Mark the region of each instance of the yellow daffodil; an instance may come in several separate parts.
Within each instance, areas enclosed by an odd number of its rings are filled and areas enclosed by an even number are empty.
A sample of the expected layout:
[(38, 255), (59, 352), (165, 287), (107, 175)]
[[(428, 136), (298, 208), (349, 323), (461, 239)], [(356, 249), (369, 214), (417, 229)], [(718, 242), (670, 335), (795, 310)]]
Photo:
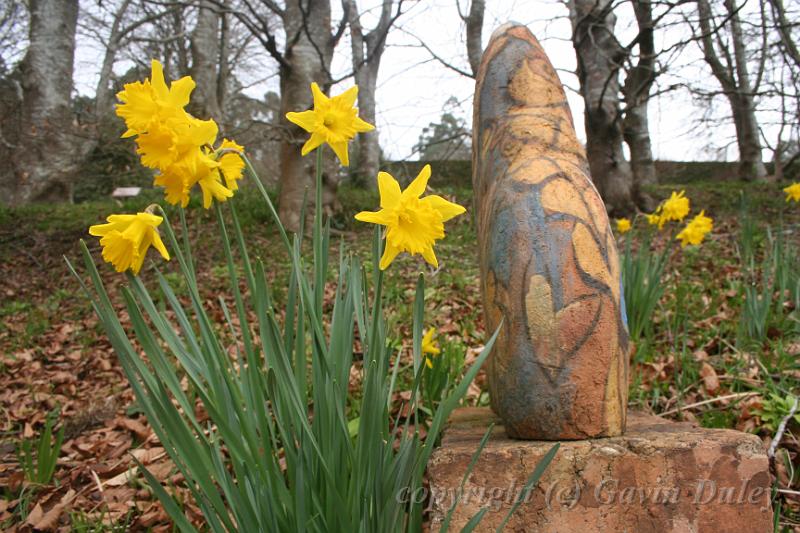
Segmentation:
[(703, 210), (698, 215), (694, 217), (680, 233), (675, 237), (681, 241), (681, 246), (684, 247), (688, 244), (697, 245), (703, 242), (706, 234), (712, 231), (713, 227), (713, 220), (705, 215)]
[(304, 156), (324, 143), (328, 143), (344, 166), (349, 166), (348, 147), (349, 141), (353, 139), (357, 133), (366, 132), (374, 129), (374, 125), (369, 124), (358, 117), (358, 110), (354, 107), (357, 97), (358, 87), (354, 86), (341, 94), (330, 98), (324, 94), (316, 83), (312, 83), (311, 88), (314, 104), (314, 109), (301, 112), (290, 112), (285, 116), (289, 121), (299, 126), (312, 135), (302, 148), (301, 153)]
[(125, 85), (122, 91), (117, 94), (118, 99), (123, 103), (116, 107), (116, 114), (124, 119), (128, 128), (122, 137), (128, 137), (148, 131), (152, 122), (174, 117), (179, 117), (186, 113), (182, 110), (189, 102), (191, 93), (195, 87), (195, 83), (191, 77), (187, 76), (171, 83), (169, 89), (166, 84), (161, 63), (155, 59), (151, 61), (151, 76), (143, 82), (136, 82)]
[(800, 202), (800, 182), (796, 182), (782, 190), (786, 193), (786, 201), (789, 202), (789, 201)]
[(690, 210), (690, 200), (684, 196), (685, 191), (681, 190), (680, 193), (672, 192), (670, 198), (663, 202), (656, 212), (660, 215), (659, 222), (659, 228), (660, 230), (667, 221), (681, 221), (687, 216)]
[(244, 148), (232, 140), (224, 139), (217, 151), (220, 155), (217, 159), (220, 165), (219, 170), (224, 178), (226, 187), (232, 191), (238, 190), (238, 186), (237, 181), (242, 178), (245, 163), (240, 154), (244, 153)]
[(631, 228), (631, 223), (629, 219), (625, 218), (621, 218), (616, 220), (616, 229), (621, 235), (627, 233)]
[(139, 273), (146, 254), (151, 245), (158, 251), (165, 260), (169, 261), (170, 257), (156, 229), (162, 221), (162, 217), (145, 212), (140, 212), (134, 215), (110, 215), (107, 219), (108, 223), (91, 226), (89, 230), (90, 235), (101, 237), (100, 243), (103, 247), (102, 256), (105, 261), (112, 264), (118, 272), (123, 272), (129, 269), (135, 274)]
[(433, 368), (433, 364), (430, 357), (438, 355), (442, 352), (434, 340), (435, 330), (432, 328), (428, 329), (423, 338), (421, 348), (423, 355), (425, 355), (425, 360), (426, 364), (429, 368)]
[(656, 213), (648, 214), (646, 216), (649, 225), (658, 225), (660, 229), (661, 225), (662, 226), (661, 222), (661, 218), (657, 211)]
[(380, 269), (385, 270), (400, 252), (407, 252), (412, 255), (420, 254), (433, 268), (438, 268), (438, 262), (433, 249), (435, 241), (444, 237), (444, 222), (465, 212), (464, 208), (439, 196), (431, 195), (424, 198), (419, 197), (425, 192), (431, 173), (431, 165), (425, 165), (413, 182), (402, 193), (398, 182), (388, 173), (379, 171), (378, 178), (381, 211), (376, 212), (362, 211), (354, 217), (360, 221), (387, 226), (385, 250), (380, 261)]

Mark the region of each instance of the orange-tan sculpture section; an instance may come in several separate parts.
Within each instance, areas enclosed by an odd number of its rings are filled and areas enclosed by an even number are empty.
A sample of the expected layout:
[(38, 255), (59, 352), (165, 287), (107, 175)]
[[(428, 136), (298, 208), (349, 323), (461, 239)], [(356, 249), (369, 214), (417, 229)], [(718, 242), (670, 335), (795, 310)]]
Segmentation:
[(477, 80), (473, 122), (473, 184), (475, 193), (483, 298), (489, 332), (503, 324), (488, 366), (491, 403), (512, 437), (549, 440), (576, 439), (619, 435), (624, 431), (628, 383), (627, 330), (617, 249), (602, 200), (591, 182), (584, 149), (577, 139), (563, 88), (541, 45), (525, 26), (506, 25), (495, 32), (484, 54)]

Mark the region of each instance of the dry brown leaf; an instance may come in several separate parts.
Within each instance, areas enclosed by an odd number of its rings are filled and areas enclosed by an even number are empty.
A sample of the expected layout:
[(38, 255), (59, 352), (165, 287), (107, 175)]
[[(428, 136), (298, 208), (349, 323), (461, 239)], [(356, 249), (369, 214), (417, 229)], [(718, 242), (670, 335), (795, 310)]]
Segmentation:
[(54, 529), (65, 507), (70, 504), (75, 497), (76, 491), (70, 488), (67, 493), (62, 497), (60, 501), (47, 512), (43, 512), (41, 505), (37, 503), (34, 509), (28, 517), (25, 523), (35, 529), (40, 530), (50, 530)]
[(711, 395), (719, 389), (719, 378), (714, 368), (709, 363), (703, 362), (700, 372), (700, 376), (702, 377), (704, 386), (706, 390)]
[(121, 417), (116, 419), (115, 423), (119, 426), (124, 428), (134, 433), (141, 441), (145, 441), (149, 438), (151, 431), (137, 420)]
[(145, 465), (149, 464), (165, 456), (166, 453), (163, 447), (155, 447), (146, 449), (142, 448), (138, 448), (131, 451), (131, 455), (137, 459), (141, 463)]

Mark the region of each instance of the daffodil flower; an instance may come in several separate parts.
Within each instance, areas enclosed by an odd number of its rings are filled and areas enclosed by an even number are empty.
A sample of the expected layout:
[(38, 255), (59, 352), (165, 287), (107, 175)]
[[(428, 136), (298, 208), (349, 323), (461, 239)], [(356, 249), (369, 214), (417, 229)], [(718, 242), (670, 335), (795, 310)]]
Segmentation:
[(433, 328), (429, 328), (425, 334), (422, 340), (421, 350), (425, 357), (426, 364), (429, 368), (433, 368), (433, 364), (430, 357), (438, 355), (442, 352), (434, 340), (435, 331)]
[(669, 197), (656, 211), (659, 215), (659, 228), (660, 230), (667, 221), (681, 221), (687, 216), (690, 210), (690, 200), (684, 196), (685, 191), (681, 190), (678, 194), (674, 190)]
[(433, 194), (421, 199), (431, 174), (431, 165), (425, 165), (419, 174), (405, 190), (401, 191), (399, 183), (388, 173), (380, 171), (377, 178), (380, 196), (380, 211), (375, 212), (363, 211), (354, 216), (359, 221), (387, 226), (385, 249), (379, 265), (381, 270), (385, 270), (401, 251), (414, 255), (419, 254), (435, 268), (439, 266), (433, 248), (435, 241), (444, 237), (444, 222), (465, 212), (465, 208)]
[(285, 118), (312, 134), (302, 148), (301, 153), (304, 156), (326, 142), (334, 151), (343, 166), (349, 166), (348, 143), (358, 133), (371, 131), (375, 127), (358, 117), (358, 110), (354, 107), (359, 87), (355, 86), (341, 94), (330, 98), (324, 94), (316, 83), (312, 83), (311, 88), (314, 105), (314, 109), (301, 112), (288, 112)]
[(123, 272), (130, 269), (134, 274), (138, 274), (141, 268), (148, 249), (152, 246), (158, 251), (165, 260), (169, 260), (170, 256), (165, 247), (156, 228), (161, 224), (163, 218), (147, 212), (140, 212), (134, 215), (126, 214), (110, 215), (107, 219), (108, 223), (91, 226), (89, 230), (90, 235), (101, 237), (100, 243), (103, 247), (102, 256), (105, 261), (113, 265), (118, 272)]
[(162, 121), (168, 118), (179, 117), (186, 113), (183, 109), (189, 102), (191, 93), (195, 87), (195, 83), (191, 77), (187, 76), (171, 83), (169, 89), (166, 84), (161, 63), (154, 59), (151, 63), (151, 76), (143, 82), (137, 82), (125, 84), (123, 90), (116, 95), (122, 103), (116, 107), (116, 114), (124, 119), (128, 128), (122, 137), (130, 137), (148, 131), (153, 121)]
[(786, 202), (792, 201), (796, 202), (800, 202), (800, 182), (796, 182), (783, 189), (786, 194)]
[(681, 240), (681, 246), (684, 247), (689, 244), (696, 245), (700, 244), (704, 239), (706, 234), (712, 231), (713, 227), (713, 220), (709, 217), (705, 216), (705, 212), (701, 211), (698, 215), (693, 218), (682, 231), (677, 234), (676, 238)]
[(621, 218), (616, 220), (616, 229), (621, 235), (627, 233), (631, 228), (631, 223), (629, 219), (625, 218)]

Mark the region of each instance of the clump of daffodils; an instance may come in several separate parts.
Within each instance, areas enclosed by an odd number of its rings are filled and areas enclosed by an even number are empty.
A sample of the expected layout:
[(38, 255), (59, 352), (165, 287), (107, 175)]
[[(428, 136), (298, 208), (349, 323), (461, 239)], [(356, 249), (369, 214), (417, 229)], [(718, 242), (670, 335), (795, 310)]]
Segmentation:
[[(680, 192), (672, 191), (671, 196), (661, 203), (653, 213), (644, 215), (649, 225), (657, 226), (660, 231), (669, 222), (681, 222), (686, 218), (690, 211), (691, 204), (690, 199), (685, 196), (685, 190)], [(682, 247), (701, 244), (704, 240), (707, 234), (713, 230), (713, 219), (707, 216), (704, 210), (697, 215), (674, 237), (681, 242)], [(631, 223), (626, 219), (618, 219), (617, 224), (617, 231), (622, 235), (631, 229)]]
[(164, 188), (166, 202), (188, 206), (190, 190), (196, 185), (201, 188), (204, 208), (208, 209), (214, 200), (222, 202), (233, 196), (238, 187), (236, 182), (241, 179), (244, 163), (241, 157), (244, 148), (230, 140), (225, 139), (214, 149), (219, 127), (213, 120), (203, 120), (195, 118), (184, 109), (196, 84), (191, 77), (187, 76), (171, 83), (168, 88), (165, 80), (161, 63), (153, 59), (151, 66), (151, 76), (143, 81), (126, 84), (117, 96), (121, 103), (116, 108), (117, 115), (124, 119), (128, 129), (122, 137), (136, 137), (137, 149), (143, 165), (158, 171), (153, 184)]
[[(167, 87), (161, 62), (152, 60), (150, 78), (127, 84), (117, 95), (120, 102), (115, 111), (125, 122), (127, 127), (122, 138), (135, 137), (138, 153), (144, 166), (156, 170), (154, 185), (163, 188), (166, 202), (187, 207), (192, 188), (196, 185), (201, 189), (204, 208), (210, 208), (214, 200), (225, 202), (237, 190), (245, 165), (243, 157), (244, 148), (231, 140), (225, 139), (215, 148), (219, 128), (214, 121), (195, 118), (186, 111), (195, 83), (189, 75), (173, 82)], [(169, 255), (156, 229), (163, 219), (149, 212), (132, 215), (110, 215), (108, 223), (90, 227), (90, 235), (101, 237), (102, 257), (119, 272), (129, 271), (138, 275), (150, 245), (155, 247), (166, 261)]]

